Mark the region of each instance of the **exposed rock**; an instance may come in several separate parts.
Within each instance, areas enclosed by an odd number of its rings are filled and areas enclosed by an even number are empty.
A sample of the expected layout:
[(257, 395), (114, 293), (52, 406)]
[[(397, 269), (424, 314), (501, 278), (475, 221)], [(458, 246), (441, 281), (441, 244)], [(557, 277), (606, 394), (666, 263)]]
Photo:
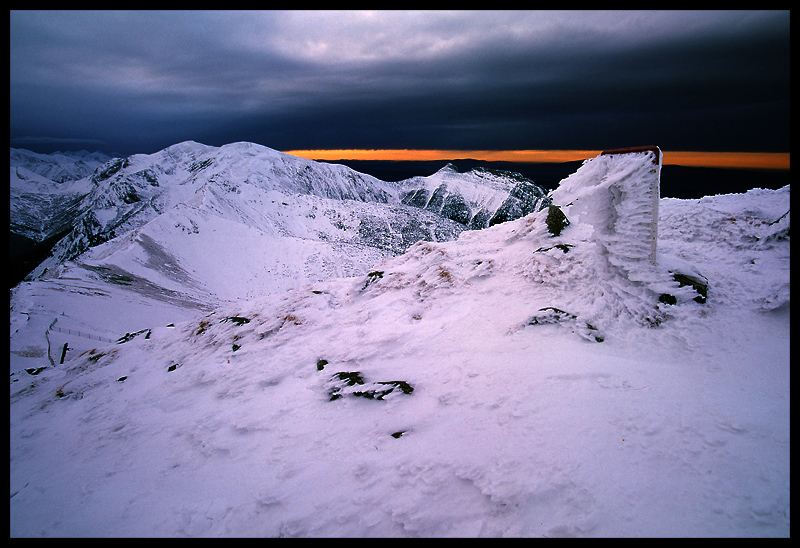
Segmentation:
[(345, 395), (377, 400), (382, 400), (397, 389), (403, 394), (407, 395), (412, 393), (414, 389), (410, 384), (405, 381), (379, 381), (366, 384), (365, 380), (360, 372), (338, 372), (331, 377), (328, 393), (331, 401), (337, 400)]
[(488, 227), (496, 224), (520, 218), (548, 206), (552, 203), (551, 199), (545, 195), (543, 189), (528, 181), (520, 181), (511, 191), (508, 197), (498, 209), (488, 223)]
[(686, 286), (692, 286), (697, 291), (698, 296), (694, 298), (695, 301), (703, 305), (707, 300), (708, 284), (708, 280), (704, 278), (700, 280), (700, 277), (675, 272), (672, 277), (678, 282), (681, 287)]
[(603, 342), (605, 338), (594, 325), (588, 322), (579, 321), (576, 315), (565, 311), (555, 307), (544, 307), (539, 310), (540, 314), (535, 315), (529, 319), (528, 325), (546, 325), (559, 324), (563, 322), (568, 322), (574, 324), (576, 333), (588, 340), (598, 342)]
[(571, 223), (558, 205), (550, 205), (548, 209), (548, 214), (546, 218), (546, 222), (549, 232), (554, 236), (559, 236), (565, 227)]
[(403, 189), (400, 194), (401, 203), (424, 209), (460, 224), (472, 230), (477, 230), (519, 218), (542, 209), (552, 202), (545, 190), (518, 173), (484, 168), (476, 168), (461, 174), (454, 165), (449, 164), (430, 177), (415, 177), (398, 183)]
[[(354, 396), (370, 399), (383, 400), (385, 396), (393, 392), (397, 387), (401, 390), (403, 394), (412, 394), (414, 388), (404, 381), (381, 381), (372, 384), (374, 385), (378, 385), (378, 387), (367, 390), (353, 392)], [(386, 388), (380, 388), (380, 386), (386, 386)]]
[(241, 326), (250, 322), (250, 319), (244, 317), (233, 316), (227, 317), (220, 320), (220, 323), (229, 321), (237, 326)]
[(118, 345), (119, 344), (125, 343), (140, 335), (145, 334), (145, 339), (149, 339), (151, 334), (151, 329), (143, 329), (133, 333), (127, 333), (121, 337), (116, 341)]
[(336, 372), (331, 379), (331, 385), (328, 391), (330, 402), (340, 398), (343, 396), (342, 391), (345, 387), (350, 387), (364, 384), (364, 380), (360, 372)]
[(383, 278), (384, 271), (372, 271), (367, 274), (366, 280), (362, 288), (364, 290), (379, 279)]

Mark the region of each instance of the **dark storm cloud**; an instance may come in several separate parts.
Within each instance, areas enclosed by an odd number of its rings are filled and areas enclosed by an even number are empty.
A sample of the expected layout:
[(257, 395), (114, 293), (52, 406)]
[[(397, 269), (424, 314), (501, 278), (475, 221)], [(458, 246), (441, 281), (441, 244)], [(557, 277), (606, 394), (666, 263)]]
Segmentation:
[(451, 149), (604, 148), (654, 142), (672, 150), (789, 150), (789, 13), (731, 12), (409, 12), (11, 12), (11, 143), (37, 139), (102, 141), (121, 153), (150, 152), (186, 138), (216, 145), (239, 140), (255, 141), (277, 149), (316, 148), (446, 148)]

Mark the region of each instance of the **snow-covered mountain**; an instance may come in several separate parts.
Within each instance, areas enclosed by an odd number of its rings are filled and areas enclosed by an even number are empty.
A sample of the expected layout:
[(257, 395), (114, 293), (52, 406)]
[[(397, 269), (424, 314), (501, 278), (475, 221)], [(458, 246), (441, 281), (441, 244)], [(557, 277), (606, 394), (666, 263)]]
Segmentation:
[[(229, 301), (279, 292), (332, 277), (363, 275), (378, 261), (403, 252), (418, 240), (450, 241), (467, 228), (472, 215), (459, 222), (432, 208), (403, 204), (406, 189), (433, 184), (443, 188), (443, 173), (451, 189), (447, 199), (472, 206), (477, 216), (504, 211), (520, 217), (539, 201), (518, 205), (517, 190), (523, 180), (512, 176), (461, 174), (445, 170), (428, 178), (419, 178), (402, 185), (387, 183), (343, 166), (306, 160), (251, 143), (235, 143), (217, 148), (189, 141), (175, 145), (154, 154), (111, 159), (85, 178), (70, 184), (84, 191), (75, 198), (77, 214), (71, 212), (72, 228), (56, 242), (50, 254), (16, 291), (16, 316), (26, 320), (17, 327), (42, 334), (57, 316), (60, 328), (107, 337), (137, 328), (137, 312), (125, 310), (116, 322), (95, 324), (87, 311), (102, 307), (105, 300), (148, 302), (181, 319)], [(29, 208), (25, 215), (45, 219), (50, 210)], [(51, 290), (64, 296), (75, 294), (79, 302), (50, 298)], [(12, 207), (12, 220), (22, 218), (21, 208)], [(38, 353), (46, 349), (46, 342), (39, 334)], [(527, 186), (539, 195), (544, 193), (528, 180)], [(26, 295), (47, 296), (29, 299)]]
[[(33, 173), (49, 181), (57, 183), (67, 183), (78, 180), (91, 175), (97, 168), (111, 159), (107, 154), (98, 151), (90, 152), (84, 150), (80, 151), (57, 152), (50, 154), (42, 154), (23, 149), (16, 149), (12, 147), (10, 151), (10, 165), (13, 171), (18, 171), (20, 175), (19, 179), (25, 180), (27, 174)], [(12, 187), (16, 186), (12, 182)]]
[(82, 199), (93, 189), (92, 181), (87, 178), (99, 167), (111, 158), (100, 152), (89, 153), (85, 151), (48, 154), (39, 154), (23, 149), (10, 148), (10, 231), (36, 242), (40, 242), (56, 235), (68, 228), (83, 211)]
[[(342, 217), (335, 210), (345, 201), (367, 204), (388, 204), (386, 208), (363, 208), (360, 212), (344, 211), (352, 223), (360, 223), (359, 236), (353, 243), (381, 248), (392, 253), (400, 252), (419, 239), (451, 239), (465, 228), (478, 228), (522, 216), (543, 205), (544, 191), (531, 182), (513, 174), (499, 175), (480, 169), (462, 175), (448, 167), (429, 177), (419, 177), (397, 184), (387, 183), (343, 166), (316, 162), (284, 154), (253, 143), (236, 143), (217, 148), (186, 141), (151, 155), (138, 155), (110, 160), (89, 177), (73, 184), (84, 190), (76, 204), (82, 211), (74, 229), (56, 245), (52, 257), (42, 263), (33, 274), (34, 278), (68, 260), (74, 259), (92, 247), (138, 228), (178, 205), (209, 211), (235, 222), (273, 234), (323, 240), (342, 239), (337, 232), (310, 226), (309, 217), (315, 218), (317, 209), (327, 216)], [(35, 209), (12, 207), (12, 227), (18, 224), (17, 219), (37, 216)], [(296, 200), (302, 201), (299, 223), (287, 221), (292, 214), (284, 208)], [(435, 215), (399, 207), (406, 204), (418, 207)], [(329, 222), (341, 230), (343, 220), (330, 217)], [(284, 206), (282, 213), (267, 205), (275, 203)], [(43, 209), (40, 218), (49, 218), (52, 212)], [(346, 203), (344, 210), (361, 207)], [(376, 215), (375, 211), (390, 212)]]
[(473, 229), (481, 229), (499, 223), (519, 218), (546, 207), (551, 202), (543, 189), (517, 173), (477, 168), (461, 174), (451, 163), (432, 175), (414, 177), (398, 183), (402, 203), (432, 211)]
[[(84, 201), (84, 210), (72, 232), (56, 245), (53, 255), (33, 273), (35, 277), (67, 260), (74, 259), (90, 248), (140, 227), (176, 206), (190, 201), (195, 208), (228, 207), (224, 213), (232, 221), (260, 228), (273, 223), (268, 214), (255, 211), (269, 192), (312, 195), (324, 198), (381, 201), (385, 202), (387, 197), (379, 181), (340, 166), (313, 163), (249, 143), (238, 143), (218, 148), (185, 141), (151, 155), (135, 155), (125, 159), (112, 159), (89, 178), (93, 188)], [(241, 197), (242, 188), (260, 195)]]
[[(46, 291), (68, 313), (40, 326), (53, 350), (81, 338), (57, 329), (64, 317), (120, 326), (119, 309), (138, 315), (139, 327), (108, 343), (97, 341), (54, 366), (31, 344), (12, 352), (10, 526), (12, 536), (784, 536), (790, 535), (789, 445), (789, 187), (689, 200), (647, 200), (659, 180), (650, 152), (592, 158), (553, 193), (547, 208), (483, 230), (461, 232), (457, 240), (416, 243), (356, 276), (331, 279), (182, 316), (178, 289), (158, 300), (133, 302), (157, 287), (88, 260)], [(158, 230), (181, 224), (185, 233), (225, 230), (211, 212), (182, 221), (187, 205), (175, 207), (163, 225), (136, 232), (143, 262), (161, 262), (166, 277), (173, 259), (154, 245)], [(94, 296), (79, 271), (118, 280), (119, 292)], [(16, 288), (15, 302), (42, 303), (42, 296)], [(12, 298), (12, 331), (35, 320), (16, 315)], [(190, 268), (171, 273), (189, 287)], [(208, 261), (217, 261), (223, 245), (207, 248)], [(114, 239), (95, 249), (113, 256)], [(242, 264), (238, 277), (253, 276), (250, 264)], [(139, 293), (124, 290), (124, 284), (141, 284)], [(198, 194), (223, 208), (215, 194)], [(306, 193), (305, 211), (318, 204)]]

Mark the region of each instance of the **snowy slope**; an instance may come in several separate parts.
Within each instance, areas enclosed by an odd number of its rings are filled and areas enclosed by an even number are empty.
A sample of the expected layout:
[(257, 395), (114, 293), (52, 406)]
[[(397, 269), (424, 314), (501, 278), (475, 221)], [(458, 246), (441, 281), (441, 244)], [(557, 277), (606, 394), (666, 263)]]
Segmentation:
[[(464, 231), (456, 242), (420, 242), (361, 276), (326, 280), (279, 294), (229, 304), (174, 326), (156, 320), (115, 344), (100, 344), (60, 366), (11, 374), (11, 441), (10, 526), (12, 536), (789, 536), (789, 188), (693, 200), (660, 200), (658, 258), (645, 282), (616, 267), (592, 226), (575, 216), (558, 237), (548, 231), (545, 210), (480, 231)], [(699, 304), (670, 277), (670, 266), (687, 262), (709, 280), (707, 303)], [(678, 298), (673, 306), (658, 299), (667, 286)], [(113, 317), (113, 308), (95, 310), (96, 315)]]

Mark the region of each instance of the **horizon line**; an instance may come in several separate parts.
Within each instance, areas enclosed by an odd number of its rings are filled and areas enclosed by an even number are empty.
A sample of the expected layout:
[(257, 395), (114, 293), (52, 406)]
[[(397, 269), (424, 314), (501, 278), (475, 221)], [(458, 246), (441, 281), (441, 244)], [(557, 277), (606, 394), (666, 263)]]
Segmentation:
[[(339, 160), (406, 161), (428, 161), (468, 159), (525, 163), (557, 163), (589, 159), (601, 154), (602, 150), (469, 150), (443, 149), (311, 149), (283, 151), (288, 154), (312, 160), (334, 161)], [(662, 149), (662, 165), (677, 165), (693, 167), (737, 168), (754, 169), (790, 170), (790, 153), (760, 152), (714, 152), (692, 151), (671, 151)]]

